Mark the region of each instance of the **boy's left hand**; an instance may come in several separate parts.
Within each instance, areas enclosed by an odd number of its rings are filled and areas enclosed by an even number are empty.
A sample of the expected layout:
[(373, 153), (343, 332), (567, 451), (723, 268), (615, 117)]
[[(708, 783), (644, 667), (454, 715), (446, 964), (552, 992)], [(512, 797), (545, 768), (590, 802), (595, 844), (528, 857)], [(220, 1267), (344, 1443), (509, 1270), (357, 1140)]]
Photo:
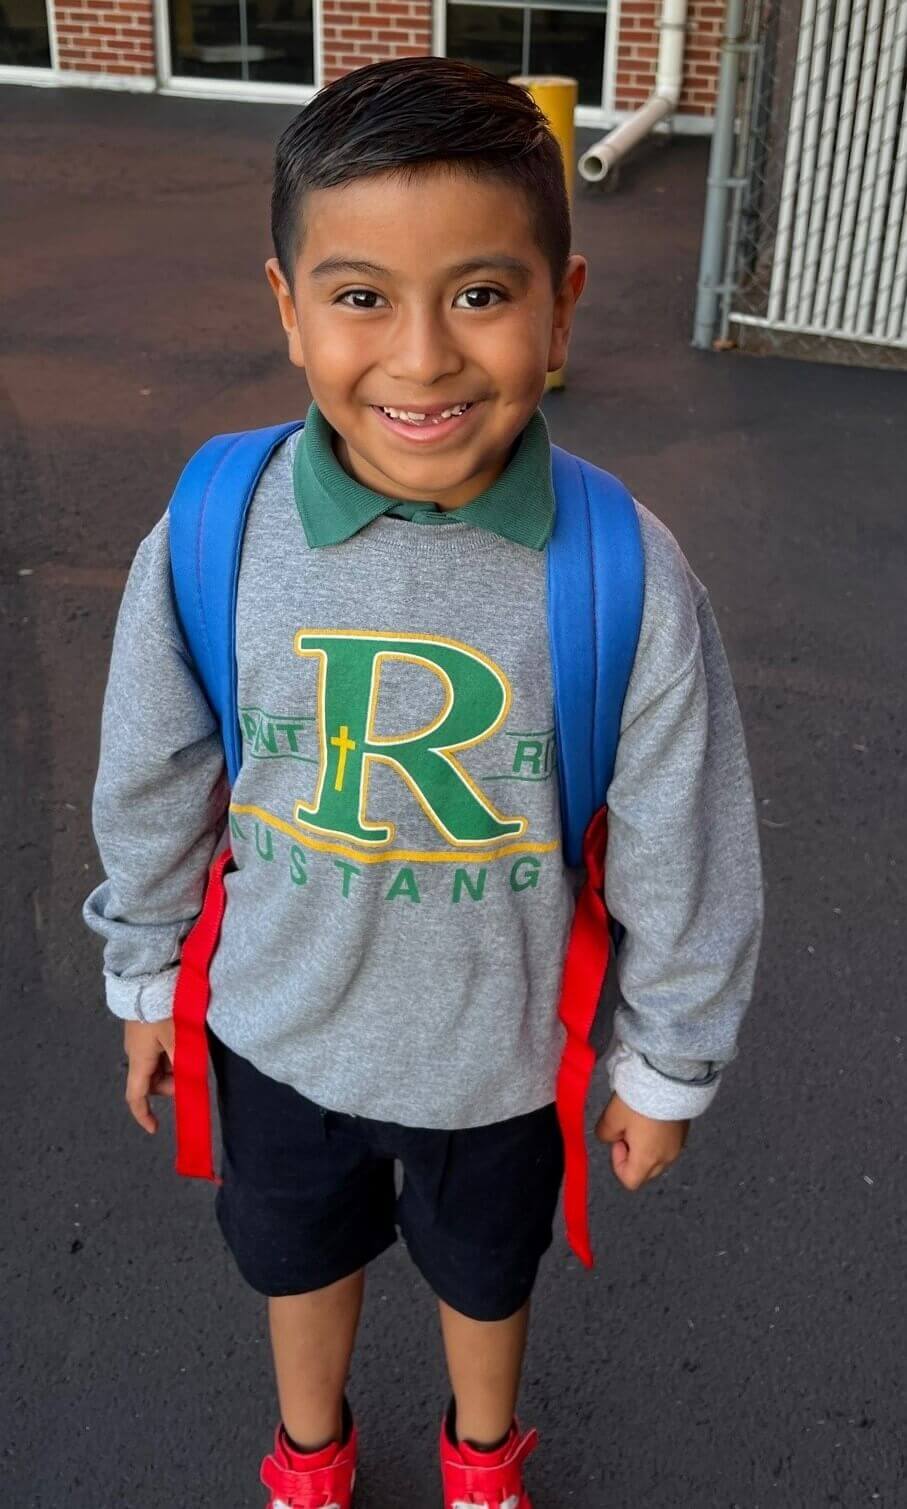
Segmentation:
[(667, 1169), (678, 1159), (686, 1141), (690, 1124), (689, 1120), (666, 1121), (653, 1119), (631, 1109), (614, 1093), (596, 1125), (596, 1137), (612, 1147), (611, 1159), (614, 1175), (625, 1188), (635, 1190)]

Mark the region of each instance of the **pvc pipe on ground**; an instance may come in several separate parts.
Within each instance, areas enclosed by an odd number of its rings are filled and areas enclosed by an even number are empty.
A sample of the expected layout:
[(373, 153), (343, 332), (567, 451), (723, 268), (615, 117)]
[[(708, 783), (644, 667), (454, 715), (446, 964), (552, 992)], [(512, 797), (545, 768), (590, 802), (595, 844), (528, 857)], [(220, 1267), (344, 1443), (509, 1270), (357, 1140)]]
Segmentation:
[(588, 149), (579, 160), (579, 173), (589, 183), (601, 183), (623, 157), (656, 126), (676, 111), (682, 86), (684, 42), (687, 14), (687, 0), (663, 0), (655, 88), (648, 101), (628, 119)]

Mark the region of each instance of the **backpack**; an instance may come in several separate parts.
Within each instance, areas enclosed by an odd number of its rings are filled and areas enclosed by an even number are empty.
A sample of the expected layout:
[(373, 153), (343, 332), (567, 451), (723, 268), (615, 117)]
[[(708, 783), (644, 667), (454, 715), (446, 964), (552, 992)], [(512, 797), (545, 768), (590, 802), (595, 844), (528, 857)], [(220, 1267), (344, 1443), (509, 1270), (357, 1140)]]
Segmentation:
[[(557, 1084), (557, 1102), (566, 1155), (564, 1206), (570, 1244), (587, 1267), (592, 1264), (587, 1211), (588, 1168), (583, 1126), (586, 1095), (596, 1056), (590, 1038), (609, 962), (611, 941), (603, 897), (607, 791), (613, 774), (623, 704), (637, 649), (644, 597), (643, 549), (635, 503), (618, 479), (554, 444), (551, 449), (557, 515), (547, 549), (547, 596), (564, 860), (571, 866), (586, 865), (587, 880), (578, 899), (564, 971), (559, 1014), (568, 1034)], [(220, 723), (230, 785), (240, 769), (242, 741), (237, 708), (235, 621), (240, 558), (247, 514), (259, 477), (278, 446), (303, 425), (296, 422), (212, 438), (190, 459), (179, 480), (169, 507), (171, 568), (177, 614), (201, 684)], [(202, 914), (183, 945), (174, 1009), (177, 1161), (178, 1172), (213, 1179), (204, 1023), (209, 998), (207, 978), (226, 904), (224, 873), (233, 861), (227, 849), (213, 863)]]

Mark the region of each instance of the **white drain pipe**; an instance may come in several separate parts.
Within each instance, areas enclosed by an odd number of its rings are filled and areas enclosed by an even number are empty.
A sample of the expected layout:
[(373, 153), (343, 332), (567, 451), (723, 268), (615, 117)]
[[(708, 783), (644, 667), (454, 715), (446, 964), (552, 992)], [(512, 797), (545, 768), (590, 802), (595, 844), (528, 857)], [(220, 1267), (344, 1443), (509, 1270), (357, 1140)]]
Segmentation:
[(663, 0), (655, 88), (649, 100), (628, 119), (592, 146), (579, 160), (579, 173), (589, 183), (601, 183), (620, 160), (660, 122), (674, 113), (677, 107), (682, 86), (684, 43), (687, 15), (687, 0)]

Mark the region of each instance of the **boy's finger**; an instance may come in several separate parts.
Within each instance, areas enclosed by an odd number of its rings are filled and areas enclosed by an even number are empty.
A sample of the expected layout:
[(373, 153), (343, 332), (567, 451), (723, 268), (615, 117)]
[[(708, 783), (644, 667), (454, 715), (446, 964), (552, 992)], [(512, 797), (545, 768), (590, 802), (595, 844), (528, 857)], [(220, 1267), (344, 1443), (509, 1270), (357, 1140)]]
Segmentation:
[(149, 1077), (146, 1071), (130, 1070), (127, 1080), (125, 1097), (127, 1105), (133, 1117), (146, 1132), (153, 1134), (157, 1128), (157, 1120), (150, 1108), (148, 1097)]
[(621, 1179), (621, 1171), (625, 1168), (630, 1156), (630, 1152), (628, 1144), (623, 1140), (618, 1140), (612, 1145), (611, 1156), (612, 1169), (617, 1177)]
[(600, 1117), (596, 1125), (595, 1132), (597, 1139), (607, 1144), (612, 1144), (622, 1138), (624, 1129), (622, 1119), (611, 1101)]
[[(612, 1150), (612, 1166), (615, 1174), (621, 1184), (629, 1190), (636, 1190), (642, 1186), (650, 1176), (650, 1169), (645, 1161), (624, 1143), (619, 1143)], [(620, 1147), (627, 1148), (627, 1154), (618, 1160), (618, 1151)]]

